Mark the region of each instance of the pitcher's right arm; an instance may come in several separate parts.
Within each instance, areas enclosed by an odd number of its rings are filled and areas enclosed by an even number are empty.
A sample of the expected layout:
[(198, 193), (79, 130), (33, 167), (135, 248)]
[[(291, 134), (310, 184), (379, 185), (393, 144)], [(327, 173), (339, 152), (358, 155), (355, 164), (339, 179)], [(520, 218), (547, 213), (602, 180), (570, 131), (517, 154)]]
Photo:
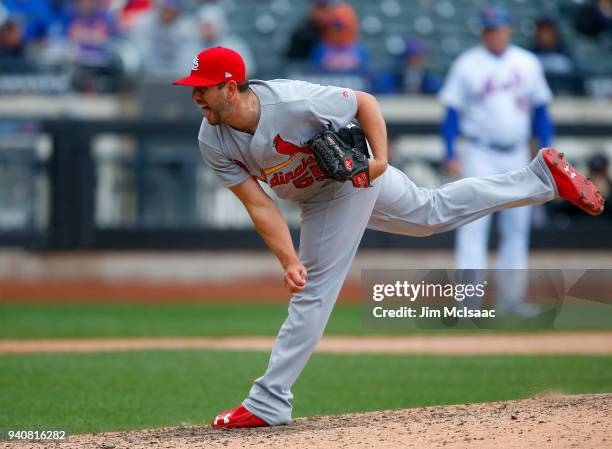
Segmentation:
[(231, 191), (238, 197), (245, 207), (258, 232), (278, 259), (284, 271), (284, 279), (285, 285), (293, 294), (303, 290), (306, 282), (307, 274), (305, 267), (301, 263), (295, 251), (289, 230), (285, 220), (280, 211), (274, 202), (261, 187), (257, 181), (251, 177), (237, 185), (230, 187)]

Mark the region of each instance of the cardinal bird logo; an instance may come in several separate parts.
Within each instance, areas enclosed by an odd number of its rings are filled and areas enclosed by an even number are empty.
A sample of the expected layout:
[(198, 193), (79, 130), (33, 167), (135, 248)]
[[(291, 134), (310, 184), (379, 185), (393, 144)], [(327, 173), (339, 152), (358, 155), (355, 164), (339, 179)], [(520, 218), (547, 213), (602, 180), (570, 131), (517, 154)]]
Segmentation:
[(285, 140), (277, 134), (273, 140), (273, 145), (276, 151), (281, 154), (290, 156), (294, 156), (299, 153), (306, 154), (312, 154), (312, 150), (309, 146), (305, 146), (301, 147)]

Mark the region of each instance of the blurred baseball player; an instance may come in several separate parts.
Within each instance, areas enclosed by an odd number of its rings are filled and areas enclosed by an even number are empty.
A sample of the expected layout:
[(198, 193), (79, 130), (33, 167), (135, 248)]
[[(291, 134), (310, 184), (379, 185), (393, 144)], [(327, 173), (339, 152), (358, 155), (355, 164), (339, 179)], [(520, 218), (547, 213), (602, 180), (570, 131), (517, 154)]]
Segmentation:
[[(523, 167), (531, 158), (529, 143), (532, 129), (542, 147), (550, 146), (553, 127), (546, 108), (552, 96), (537, 58), (529, 52), (510, 44), (511, 32), (509, 15), (503, 7), (487, 7), (481, 14), (482, 31), (481, 36), (482, 45), (467, 50), (453, 63), (439, 98), (447, 110), (442, 130), (446, 146), (447, 168), (452, 175), (467, 177), (495, 175)], [(497, 269), (527, 269), (531, 208), (527, 206), (500, 211), (498, 219), (500, 238)], [(455, 258), (457, 268), (485, 269), (487, 265), (487, 254), (489, 230), (492, 216), (489, 215), (457, 229)], [(528, 312), (530, 306), (522, 303), (527, 283), (519, 271), (507, 272), (499, 280), (506, 279), (511, 285), (505, 288), (502, 281), (499, 301), (510, 310)], [(466, 138), (466, 148), (459, 162), (453, 142), (460, 133)]]
[[(287, 317), (278, 334), (266, 372), (256, 380), (248, 396), (240, 406), (216, 415), (212, 427), (247, 427), (286, 424), (291, 421), (292, 386), (306, 364), (322, 334), (365, 229), (369, 228), (412, 236), (425, 236), (452, 229), (501, 209), (549, 201), (557, 196), (565, 197), (591, 214), (601, 214), (603, 202), (593, 185), (572, 167), (553, 149), (542, 150), (528, 166), (502, 175), (461, 180), (433, 190), (416, 187), (403, 172), (387, 165), (387, 142), (386, 127), (375, 98), (367, 93), (291, 80), (246, 81), (244, 62), (238, 53), (226, 48), (218, 47), (203, 51), (195, 58), (190, 75), (174, 83), (193, 87), (192, 98), (204, 115), (198, 138), (202, 156), (218, 177), (243, 203), (260, 235), (277, 257), (283, 268), (285, 284), (292, 294)], [(366, 160), (370, 169), (348, 177), (353, 182), (339, 182), (326, 177), (313, 155), (314, 147), (307, 144), (313, 136), (329, 129), (336, 131), (357, 119), (371, 147), (372, 157)], [(295, 202), (302, 209), (299, 256), (295, 252), (287, 224), (274, 202), (258, 183), (266, 181), (278, 197)], [(352, 162), (344, 165), (348, 173), (354, 167)]]

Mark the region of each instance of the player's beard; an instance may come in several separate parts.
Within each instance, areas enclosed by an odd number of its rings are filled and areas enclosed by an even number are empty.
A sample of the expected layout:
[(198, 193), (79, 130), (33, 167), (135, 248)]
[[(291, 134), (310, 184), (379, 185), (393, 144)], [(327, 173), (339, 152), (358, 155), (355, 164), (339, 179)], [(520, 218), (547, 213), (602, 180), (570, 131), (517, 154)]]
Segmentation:
[(217, 126), (224, 123), (223, 118), (227, 115), (225, 109), (221, 108), (218, 109), (208, 106), (208, 111), (204, 111), (204, 115), (208, 122), (212, 126)]
[(215, 126), (220, 124), (219, 116), (218, 111), (215, 110), (209, 107), (202, 111), (204, 116), (205, 117), (210, 125)]

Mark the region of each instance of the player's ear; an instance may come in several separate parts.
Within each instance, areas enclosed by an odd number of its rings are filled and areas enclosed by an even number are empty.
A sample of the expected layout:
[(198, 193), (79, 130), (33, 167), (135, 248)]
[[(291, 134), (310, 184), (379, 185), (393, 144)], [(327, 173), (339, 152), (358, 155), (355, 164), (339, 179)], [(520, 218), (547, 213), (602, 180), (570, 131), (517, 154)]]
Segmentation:
[(237, 83), (233, 80), (229, 80), (226, 84), (226, 98), (229, 99), (235, 97), (238, 91)]

